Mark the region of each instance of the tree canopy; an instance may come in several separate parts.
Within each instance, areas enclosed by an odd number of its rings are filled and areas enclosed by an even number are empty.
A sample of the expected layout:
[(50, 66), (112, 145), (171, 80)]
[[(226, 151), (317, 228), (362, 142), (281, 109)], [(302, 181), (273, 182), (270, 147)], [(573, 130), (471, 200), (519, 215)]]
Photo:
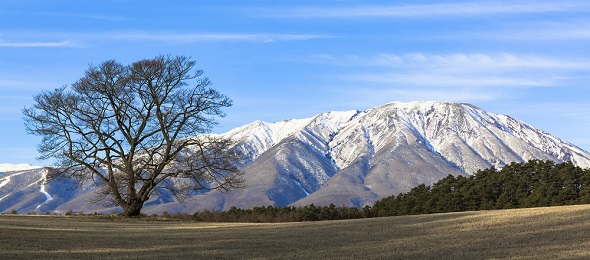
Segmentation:
[(179, 199), (198, 191), (217, 189), (226, 190), (242, 186), (241, 172), (236, 165), (241, 157), (232, 150), (232, 142), (210, 135), (201, 135), (209, 132), (217, 123), (216, 118), (225, 116), (222, 109), (232, 105), (232, 100), (210, 87), (211, 83), (206, 77), (202, 77), (203, 71), (195, 68), (196, 62), (185, 56), (158, 56), (153, 59), (140, 60), (127, 66), (112, 60), (88, 68), (83, 77), (71, 85), (40, 93), (34, 97), (35, 103), (33, 107), (23, 109), (25, 123), (28, 133), (43, 137), (38, 149), (41, 159), (56, 158), (56, 167), (49, 168), (48, 181), (65, 177), (85, 181), (91, 180), (101, 188), (100, 201), (120, 206), (125, 216), (136, 216), (153, 193), (161, 189), (168, 190)]

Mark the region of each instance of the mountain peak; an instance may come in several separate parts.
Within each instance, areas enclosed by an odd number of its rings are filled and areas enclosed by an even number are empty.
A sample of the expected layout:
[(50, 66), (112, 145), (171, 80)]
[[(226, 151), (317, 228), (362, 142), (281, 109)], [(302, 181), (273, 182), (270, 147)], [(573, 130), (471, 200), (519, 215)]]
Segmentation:
[[(419, 101), (406, 103), (395, 102), (363, 111), (333, 111), (302, 119), (292, 119), (271, 123), (257, 121), (219, 135), (234, 140), (236, 150), (248, 158), (242, 167), (247, 188), (226, 193), (212, 192), (197, 195), (198, 199), (183, 205), (170, 198), (155, 198), (149, 202), (144, 213), (191, 211), (207, 209), (223, 210), (234, 206), (244, 208), (269, 205), (281, 206), (314, 204), (318, 205), (361, 206), (369, 204), (381, 198), (405, 192), (422, 183), (429, 185), (448, 175), (468, 175), (492, 166), (499, 168), (512, 162), (524, 162), (532, 159), (551, 160), (556, 162), (571, 161), (574, 165), (586, 168), (590, 167), (590, 154), (574, 145), (510, 116), (491, 113), (467, 103)], [(26, 177), (24, 173), (8, 173), (0, 177), (3, 188), (0, 193), (0, 207), (13, 197), (16, 202), (21, 194), (7, 194), (8, 190), (18, 190), (20, 186), (12, 183), (17, 180), (23, 181), (22, 188), (32, 192), (41, 190), (51, 192), (65, 189), (49, 183), (47, 189), (31, 188), (42, 176), (40, 171), (30, 171), (35, 177)], [(56, 210), (69, 210), (66, 205), (76, 205), (85, 211), (97, 211), (95, 206), (82, 206), (87, 194), (63, 194), (54, 198), (67, 198), (68, 201), (52, 200), (39, 209), (35, 203), (22, 211), (49, 210), (52, 206)]]
[[(553, 159), (558, 161), (571, 160), (584, 167), (590, 167), (588, 153), (569, 143), (521, 121), (505, 115), (490, 113), (476, 106), (466, 103), (429, 101), (401, 102), (397, 101), (363, 111), (354, 110), (346, 111), (333, 111), (316, 115), (310, 118), (285, 120), (273, 123), (258, 121), (230, 131), (222, 135), (245, 145), (242, 150), (251, 155), (253, 159), (285, 140), (302, 133), (315, 135), (315, 141), (308, 141), (314, 147), (324, 146), (316, 152), (324, 153), (334, 159), (339, 168), (345, 167), (353, 160), (342, 155), (331, 154), (335, 147), (337, 152), (342, 146), (337, 142), (349, 142), (340, 139), (345, 135), (362, 133), (362, 138), (369, 142), (372, 150), (378, 150), (400, 138), (401, 133), (406, 139), (411, 134), (426, 148), (439, 155), (467, 173), (472, 173), (480, 169), (491, 166), (500, 167), (512, 161), (523, 161), (536, 158), (545, 159)], [(351, 151), (345, 149), (350, 156), (358, 156), (355, 146)], [(469, 153), (470, 159), (463, 158)]]

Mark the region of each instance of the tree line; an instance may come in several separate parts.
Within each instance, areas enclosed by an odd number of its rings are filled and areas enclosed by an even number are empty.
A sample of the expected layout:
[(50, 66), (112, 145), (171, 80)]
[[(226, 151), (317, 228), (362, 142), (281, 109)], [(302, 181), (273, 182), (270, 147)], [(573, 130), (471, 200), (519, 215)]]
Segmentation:
[(193, 219), (202, 221), (241, 222), (269, 222), (333, 220), (420, 214), (499, 209), (523, 208), (583, 204), (590, 203), (590, 169), (583, 169), (574, 165), (570, 162), (558, 163), (552, 161), (532, 160), (527, 162), (511, 163), (499, 170), (494, 167), (478, 171), (469, 177), (449, 175), (430, 186), (423, 184), (413, 188), (408, 192), (384, 198), (375, 202), (373, 206), (367, 206), (363, 208), (347, 207), (338, 207), (333, 204), (326, 206), (309, 205), (302, 207), (287, 206), (283, 207), (270, 206), (247, 209), (232, 208), (222, 212), (210, 211), (197, 212), (193, 215)]
[(333, 204), (326, 206), (319, 206), (312, 204), (304, 206), (282, 206), (284, 207), (269, 206), (255, 207), (251, 209), (244, 209), (233, 207), (225, 211), (204, 211), (198, 212), (193, 215), (193, 220), (209, 222), (262, 222), (266, 223), (271, 222), (291, 222), (314, 221), (353, 219), (364, 218), (369, 216), (366, 211), (369, 207), (361, 209), (354, 207), (337, 207)]
[(500, 209), (522, 208), (584, 204), (590, 203), (590, 169), (585, 170), (568, 162), (556, 164), (552, 161), (531, 160), (525, 163), (512, 163), (499, 170), (491, 168), (480, 170), (473, 175), (468, 177), (450, 175), (429, 186), (422, 184), (405, 193), (381, 199), (374, 204), (371, 211), (374, 216), (390, 216), (431, 213)]

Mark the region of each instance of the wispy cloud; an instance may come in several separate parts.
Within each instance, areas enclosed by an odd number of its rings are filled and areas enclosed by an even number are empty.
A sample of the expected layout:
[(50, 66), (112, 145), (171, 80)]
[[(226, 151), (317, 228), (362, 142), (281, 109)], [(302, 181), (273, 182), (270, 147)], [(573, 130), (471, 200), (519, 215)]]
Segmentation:
[(140, 33), (129, 32), (125, 33), (106, 33), (101, 35), (101, 37), (105, 38), (125, 40), (141, 40), (160, 41), (174, 43), (188, 43), (202, 41), (241, 41), (264, 42), (295, 41), (301, 41), (328, 38), (333, 37), (328, 35), (308, 34), (278, 34), (256, 33), (252, 34), (234, 33), (170, 33), (148, 32), (138, 32)]
[(536, 41), (540, 40), (547, 41), (561, 41), (582, 40), (586, 40), (590, 39), (590, 21), (586, 20), (574, 19), (576, 20), (567, 20), (556, 22), (537, 22), (523, 23), (516, 27), (512, 24), (509, 24), (502, 27), (493, 32), (474, 32), (457, 36), (465, 38), (496, 39), (514, 41)]
[(450, 87), (454, 86), (459, 87), (497, 87), (501, 88), (512, 87), (534, 87), (551, 86), (555, 84), (558, 79), (552, 78), (545, 78), (537, 79), (525, 76), (517, 77), (490, 75), (474, 75), (470, 74), (460, 75), (448, 75), (436, 73), (385, 73), (381, 74), (360, 74), (345, 76), (346, 78), (362, 82), (385, 83), (395, 84), (401, 86), (427, 86)]
[(445, 101), (468, 102), (478, 102), (494, 100), (501, 98), (506, 98), (508, 93), (504, 93), (496, 91), (484, 91), (466, 88), (448, 88), (434, 87), (422, 88), (392, 87), (379, 89), (368, 87), (361, 87), (352, 89), (334, 90), (342, 95), (354, 96), (358, 98), (347, 101), (350, 103), (349, 107), (355, 107), (359, 108), (367, 107), (372, 105), (388, 103), (392, 101), (402, 101), (406, 102), (420, 100)]
[(93, 20), (104, 21), (117, 22), (126, 20), (128, 18), (121, 16), (108, 15), (100, 14), (94, 14), (74, 13), (40, 13), (31, 15), (35, 15), (53, 17), (61, 17), (78, 19)]
[(537, 69), (541, 68), (562, 69), (587, 69), (590, 65), (590, 60), (582, 59), (578, 60), (558, 59), (540, 56), (528, 55), (520, 55), (509, 53), (490, 54), (482, 53), (463, 53), (441, 54), (408, 53), (401, 55), (386, 53), (368, 57), (349, 56), (339, 62), (346, 64), (353, 64), (367, 66), (374, 66), (397, 67), (436, 68), (457, 69), (463, 71), (467, 70), (500, 69)]
[(582, 59), (570, 59), (505, 53), (495, 54), (473, 53), (431, 54), (419, 53), (410, 53), (406, 54), (382, 54), (371, 56), (356, 56), (338, 57), (327, 55), (319, 55), (304, 61), (343, 67), (344, 72), (332, 76), (349, 84), (338, 89), (333, 89), (334, 92), (344, 96), (355, 96), (355, 103), (376, 104), (390, 100), (410, 101), (415, 100), (442, 100), (468, 102), (478, 102), (514, 98), (519, 95), (526, 95), (541, 88), (566, 87), (576, 80), (580, 80), (579, 72), (590, 72), (590, 60)]
[(178, 33), (156, 32), (106, 32), (89, 34), (87, 33), (61, 33), (57, 32), (50, 35), (47, 34), (33, 33), (26, 35), (18, 34), (8, 35), (12, 38), (32, 37), (32, 35), (39, 39), (61, 37), (76, 40), (71, 40), (53, 41), (49, 40), (29, 41), (10, 41), (0, 39), (0, 47), (16, 47), (27, 48), (38, 47), (51, 48), (62, 47), (79, 48), (91, 46), (94, 42), (111, 41), (147, 41), (170, 44), (189, 44), (197, 42), (217, 41), (236, 42), (242, 41), (247, 42), (256, 42), (265, 43), (295, 41), (304, 41), (331, 38), (335, 36), (318, 34), (287, 34), (253, 33), (249, 34), (239, 33)]
[(6, 41), (0, 40), (0, 47), (7, 47), (30, 48), (45, 48), (68, 47), (77, 47), (80, 45), (76, 42), (71, 40), (57, 41)]
[(337, 7), (305, 7), (268, 11), (266, 16), (281, 17), (329, 18), (352, 18), (375, 17), (422, 17), (445, 16), (465, 16), (533, 13), (564, 12), (577, 12), (583, 9), (587, 10), (590, 9), (590, 3), (583, 1), (566, 1), (552, 2), (528, 1), (515, 3), (508, 1), (485, 1), (480, 2), (454, 3), (432, 4), (400, 5), (391, 5), (371, 6), (363, 5), (359, 6)]
[[(0, 14), (4, 17), (15, 17), (18, 19), (33, 19), (41, 21), (45, 21), (58, 18), (64, 19), (63, 18), (78, 22), (82, 20), (92, 20), (104, 22), (118, 22), (127, 20), (128, 18), (124, 16), (118, 15), (96, 13), (74, 12), (47, 12), (43, 11), (39, 12), (32, 11), (28, 9), (23, 8), (19, 10), (15, 10), (16, 8), (12, 10), (8, 9), (9, 10), (0, 10)], [(48, 9), (46, 8), (40, 7), (40, 9)], [(47, 3), (48, 5), (52, 5), (51, 3)]]
[(391, 54), (382, 54), (369, 57), (350, 56), (342, 58), (338, 58), (325, 55), (316, 57), (312, 62), (327, 63), (335, 65), (358, 67), (355, 73), (350, 73), (339, 77), (362, 82), (384, 83), (410, 86), (499, 87), (538, 87), (555, 86), (571, 77), (572, 72), (585, 71), (590, 71), (590, 60), (578, 60), (558, 59), (539, 56), (519, 55), (507, 53), (497, 54), (470, 53), (438, 54), (410, 53), (401, 55)]

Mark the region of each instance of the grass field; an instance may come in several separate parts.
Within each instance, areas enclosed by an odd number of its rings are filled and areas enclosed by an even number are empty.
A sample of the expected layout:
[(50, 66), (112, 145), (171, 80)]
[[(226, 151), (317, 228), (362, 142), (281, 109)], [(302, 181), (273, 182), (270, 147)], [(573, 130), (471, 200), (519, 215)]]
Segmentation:
[(217, 259), (221, 258), (240, 259), (283, 259), (287, 258), (310, 259), (340, 258), (347, 259), (467, 259), (506, 258), (524, 259), (571, 258), (590, 258), (590, 205), (576, 206), (472, 212), (336, 221), (272, 224), (220, 223), (202, 223), (171, 221), (153, 221), (142, 219), (116, 219), (89, 217), (30, 216), (0, 215), (0, 259), (35, 259), (100, 258)]

